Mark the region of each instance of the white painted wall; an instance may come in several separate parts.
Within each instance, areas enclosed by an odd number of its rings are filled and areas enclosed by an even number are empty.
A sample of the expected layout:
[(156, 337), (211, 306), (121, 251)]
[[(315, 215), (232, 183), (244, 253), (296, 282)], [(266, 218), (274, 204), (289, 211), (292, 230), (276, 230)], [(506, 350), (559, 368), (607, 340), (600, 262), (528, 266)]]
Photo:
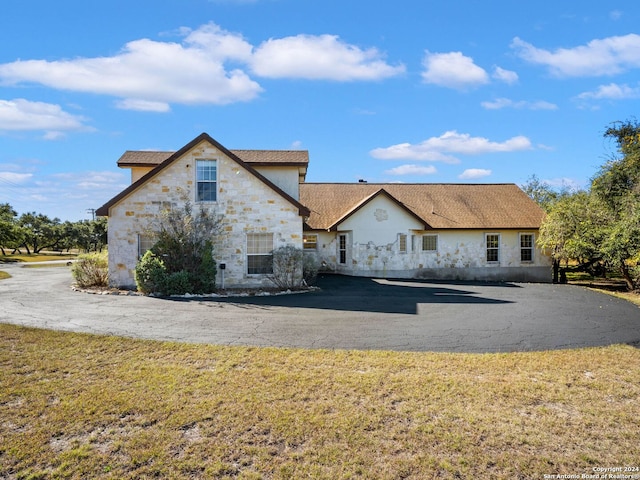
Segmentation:
[(413, 229), (422, 229), (424, 226), (404, 209), (384, 195), (378, 195), (336, 227), (340, 231), (352, 231), (352, 243), (364, 243), (373, 242), (378, 245), (388, 244), (396, 241), (399, 233), (406, 233)]
[[(325, 270), (352, 275), (378, 277), (478, 280), (537, 281), (545, 282), (551, 280), (551, 259), (535, 246), (533, 262), (521, 262), (520, 257), (520, 233), (533, 233), (535, 238), (537, 232), (529, 230), (516, 231), (512, 230), (491, 231), (471, 230), (451, 230), (435, 231), (411, 230), (406, 232), (408, 236), (408, 251), (400, 254), (397, 237), (388, 243), (378, 243), (374, 241), (352, 241), (356, 232), (317, 232), (319, 236), (317, 254), (320, 263), (325, 265)], [(491, 263), (486, 261), (485, 233), (500, 233), (499, 263)], [(347, 264), (341, 266), (337, 260), (337, 236), (342, 233), (346, 233), (349, 239)], [(438, 234), (438, 250), (434, 252), (422, 251), (422, 237), (426, 234)]]
[(256, 166), (253, 168), (281, 189), (295, 199), (299, 201), (299, 174), (298, 167), (266, 166)]

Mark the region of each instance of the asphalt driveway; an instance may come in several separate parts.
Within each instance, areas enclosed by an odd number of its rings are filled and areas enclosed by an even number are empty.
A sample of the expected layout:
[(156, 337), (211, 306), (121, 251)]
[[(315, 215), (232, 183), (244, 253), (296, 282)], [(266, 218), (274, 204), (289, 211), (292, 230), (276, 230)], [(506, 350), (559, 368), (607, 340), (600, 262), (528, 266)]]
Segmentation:
[(622, 300), (577, 286), (534, 284), (439, 283), (403, 280), (382, 280), (333, 276), (320, 277), (319, 292), (266, 297), (164, 299), (139, 296), (95, 295), (73, 291), (70, 287), (72, 279), (68, 268), (23, 268), (18, 265), (1, 265), (0, 269), (10, 272), (12, 278), (0, 281), (0, 322), (52, 329), (184, 342), (236, 345), (339, 349), (380, 349), (412, 351), (483, 352), (504, 352), (572, 348), (625, 343), (640, 346), (640, 308)]

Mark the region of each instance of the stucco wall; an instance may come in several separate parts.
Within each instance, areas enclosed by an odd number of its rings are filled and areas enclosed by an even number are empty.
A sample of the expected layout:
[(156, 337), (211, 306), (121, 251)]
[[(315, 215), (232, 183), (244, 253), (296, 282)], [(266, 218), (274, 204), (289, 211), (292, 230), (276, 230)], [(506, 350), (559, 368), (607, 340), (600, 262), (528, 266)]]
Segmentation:
[(392, 243), (396, 241), (399, 233), (408, 233), (409, 230), (422, 229), (423, 225), (403, 208), (390, 200), (385, 196), (379, 195), (363, 206), (354, 214), (345, 219), (337, 228), (341, 231), (349, 231), (353, 232), (351, 239), (353, 243), (367, 243), (372, 240), (379, 245)]
[[(109, 259), (110, 283), (116, 286), (131, 287), (135, 286), (134, 269), (138, 259), (138, 235), (150, 228), (161, 209), (172, 203), (177, 206), (182, 205), (186, 196), (198, 209), (200, 204), (195, 204), (195, 159), (217, 159), (217, 202), (205, 203), (206, 207), (222, 217), (222, 230), (215, 243), (214, 256), (217, 263), (225, 262), (225, 287), (270, 285), (265, 275), (246, 275), (246, 233), (274, 233), (274, 248), (286, 245), (302, 246), (302, 220), (296, 207), (278, 195), (270, 188), (207, 142), (202, 142), (110, 209), (109, 224)], [(217, 284), (221, 282), (221, 271), (218, 270)]]
[(299, 172), (297, 167), (259, 166), (255, 166), (254, 169), (267, 178), (277, 186), (296, 200), (299, 200)]
[[(407, 232), (407, 252), (401, 254), (397, 236), (392, 242), (384, 243), (375, 237), (366, 242), (353, 242), (353, 232), (313, 232), (319, 234), (317, 252), (319, 261), (325, 270), (351, 275), (390, 278), (416, 278), (458, 280), (524, 281), (551, 282), (551, 261), (539, 248), (535, 247), (532, 262), (521, 262), (520, 233), (537, 234), (530, 230), (473, 231), (463, 230), (429, 231), (413, 230)], [(499, 262), (486, 262), (486, 233), (500, 233)], [(342, 266), (338, 261), (338, 238), (340, 234), (347, 234), (347, 262)], [(422, 251), (422, 236), (426, 234), (438, 236), (438, 248), (436, 252)]]

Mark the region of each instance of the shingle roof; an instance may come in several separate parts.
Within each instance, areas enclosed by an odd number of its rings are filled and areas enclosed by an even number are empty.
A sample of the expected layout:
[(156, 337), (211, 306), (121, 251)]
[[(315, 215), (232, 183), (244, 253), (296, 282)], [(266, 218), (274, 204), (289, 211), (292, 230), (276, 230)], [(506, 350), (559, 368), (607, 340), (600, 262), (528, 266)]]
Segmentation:
[(423, 222), (427, 228), (436, 229), (522, 229), (539, 228), (545, 213), (516, 184), (385, 184), (363, 183), (346, 184), (336, 183), (301, 183), (300, 188), (300, 201), (312, 211), (306, 223), (309, 228), (327, 230), (336, 229), (339, 223), (356, 211), (378, 192), (388, 194), (408, 211)]
[[(244, 162), (253, 165), (259, 165), (306, 166), (309, 161), (309, 156), (308, 151), (304, 150), (229, 150)], [(172, 156), (176, 152), (170, 151), (132, 151), (128, 150), (120, 158), (117, 163), (119, 167), (153, 167), (158, 165)]]

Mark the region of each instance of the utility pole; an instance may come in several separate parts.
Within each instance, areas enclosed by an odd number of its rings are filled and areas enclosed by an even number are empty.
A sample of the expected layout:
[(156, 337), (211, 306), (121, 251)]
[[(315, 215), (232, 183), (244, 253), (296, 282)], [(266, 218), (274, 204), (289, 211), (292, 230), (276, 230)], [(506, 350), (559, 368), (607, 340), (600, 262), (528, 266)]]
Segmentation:
[(87, 209), (86, 211), (91, 213), (92, 215), (92, 220), (95, 221), (95, 215), (96, 209), (92, 208)]

